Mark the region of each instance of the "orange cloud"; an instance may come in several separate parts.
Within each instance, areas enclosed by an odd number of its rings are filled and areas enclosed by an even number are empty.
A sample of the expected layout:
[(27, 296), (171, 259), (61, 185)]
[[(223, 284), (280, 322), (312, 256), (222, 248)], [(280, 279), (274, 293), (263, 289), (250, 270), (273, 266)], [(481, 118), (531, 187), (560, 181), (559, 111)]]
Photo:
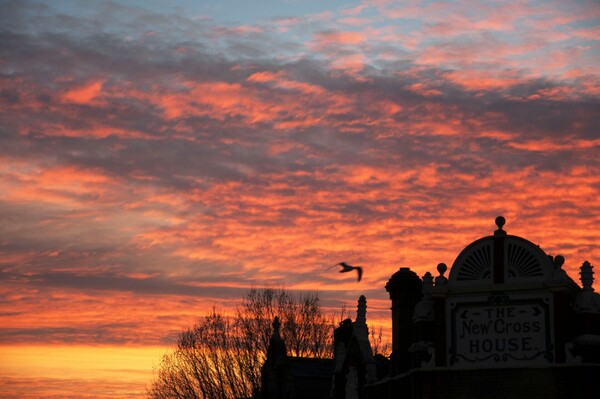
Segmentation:
[(449, 80), (466, 88), (469, 90), (491, 90), (503, 88), (516, 85), (524, 82), (524, 79), (520, 76), (513, 72), (501, 72), (464, 70), (447, 72), (444, 74)]
[(88, 103), (98, 96), (102, 91), (103, 85), (103, 81), (93, 81), (86, 84), (76, 88), (67, 91), (63, 96), (63, 101), (68, 102), (79, 104), (84, 104)]
[(96, 170), (76, 168), (71, 166), (50, 168), (35, 167), (29, 166), (21, 167), (0, 168), (0, 174), (8, 178), (10, 190), (0, 193), (0, 197), (6, 201), (20, 203), (42, 203), (55, 204), (62, 207), (74, 209), (83, 209), (88, 202), (100, 198), (107, 198), (112, 195), (109, 187), (118, 181)]
[(260, 72), (256, 72), (251, 75), (247, 78), (248, 81), (253, 82), (260, 82), (258, 83), (270, 82), (279, 80), (283, 77), (283, 73), (282, 72), (274, 73), (266, 71), (262, 71)]

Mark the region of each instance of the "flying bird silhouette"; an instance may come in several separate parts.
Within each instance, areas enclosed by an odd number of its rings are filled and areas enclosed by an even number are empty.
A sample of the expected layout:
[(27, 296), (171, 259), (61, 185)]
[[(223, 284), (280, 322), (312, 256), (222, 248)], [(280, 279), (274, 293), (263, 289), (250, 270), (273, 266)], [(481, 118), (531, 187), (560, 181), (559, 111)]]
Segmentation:
[(342, 268), (343, 269), (338, 272), (343, 273), (349, 272), (353, 270), (356, 270), (358, 274), (357, 279), (358, 282), (360, 282), (362, 277), (362, 267), (360, 266), (352, 266), (348, 264), (345, 262), (341, 262), (339, 263), (334, 265), (327, 269), (328, 270), (336, 266), (341, 266)]

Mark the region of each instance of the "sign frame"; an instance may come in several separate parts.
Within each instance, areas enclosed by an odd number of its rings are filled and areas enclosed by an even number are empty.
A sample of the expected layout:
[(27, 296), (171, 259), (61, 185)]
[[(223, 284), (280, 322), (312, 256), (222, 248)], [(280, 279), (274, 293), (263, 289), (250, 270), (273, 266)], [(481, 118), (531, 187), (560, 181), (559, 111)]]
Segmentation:
[[(553, 297), (544, 293), (524, 295), (514, 294), (510, 295), (500, 292), (487, 296), (447, 298), (447, 318), (448, 366), (455, 368), (489, 368), (522, 367), (553, 364), (555, 360), (555, 346), (553, 329)], [(474, 354), (464, 350), (466, 346), (472, 349), (482, 349), (482, 354)], [(470, 341), (466, 344), (465, 331), (469, 333)], [(498, 350), (499, 344), (498, 340), (503, 343), (503, 350)], [(510, 318), (509, 322), (497, 316), (499, 315)], [(512, 335), (507, 332), (512, 325)], [(473, 339), (480, 339), (480, 342), (473, 343)], [(502, 329), (503, 335), (497, 332)], [(472, 336), (480, 334), (480, 338)]]

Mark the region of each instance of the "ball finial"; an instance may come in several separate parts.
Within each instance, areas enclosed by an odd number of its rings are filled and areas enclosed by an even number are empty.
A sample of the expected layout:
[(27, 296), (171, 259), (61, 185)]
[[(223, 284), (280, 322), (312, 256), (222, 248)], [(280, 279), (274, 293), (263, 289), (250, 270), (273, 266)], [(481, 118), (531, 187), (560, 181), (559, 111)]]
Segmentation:
[(565, 263), (565, 259), (563, 256), (559, 255), (557, 255), (554, 259), (554, 264), (557, 269), (561, 269), (564, 263)]
[(498, 216), (495, 220), (495, 224), (497, 225), (499, 229), (502, 229), (506, 222), (505, 218), (502, 216)]
[(440, 274), (442, 277), (444, 274), (447, 270), (447, 265), (444, 263), (439, 263), (437, 266), (437, 270)]
[(435, 277), (435, 287), (438, 288), (442, 288), (446, 287), (448, 279), (444, 276), (444, 274), (447, 270), (448, 268), (446, 264), (444, 263), (439, 263), (437, 266), (437, 271), (439, 272), (439, 276)]

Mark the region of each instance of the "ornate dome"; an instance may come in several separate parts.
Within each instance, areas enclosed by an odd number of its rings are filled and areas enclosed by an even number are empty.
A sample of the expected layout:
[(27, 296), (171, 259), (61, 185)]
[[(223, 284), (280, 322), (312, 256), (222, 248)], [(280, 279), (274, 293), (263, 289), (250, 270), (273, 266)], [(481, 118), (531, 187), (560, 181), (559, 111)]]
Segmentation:
[(479, 239), (468, 246), (458, 255), (451, 268), (449, 278), (449, 287), (463, 286), (498, 283), (511, 283), (545, 281), (552, 279), (554, 269), (554, 265), (551, 259), (540, 247), (525, 239), (517, 236), (507, 235), (503, 229), (504, 217), (499, 217), (495, 220), (499, 228), (493, 235)]
[(397, 272), (392, 275), (385, 287), (391, 296), (397, 293), (411, 296), (419, 298), (421, 296), (422, 282), (416, 273), (406, 267), (401, 267)]

